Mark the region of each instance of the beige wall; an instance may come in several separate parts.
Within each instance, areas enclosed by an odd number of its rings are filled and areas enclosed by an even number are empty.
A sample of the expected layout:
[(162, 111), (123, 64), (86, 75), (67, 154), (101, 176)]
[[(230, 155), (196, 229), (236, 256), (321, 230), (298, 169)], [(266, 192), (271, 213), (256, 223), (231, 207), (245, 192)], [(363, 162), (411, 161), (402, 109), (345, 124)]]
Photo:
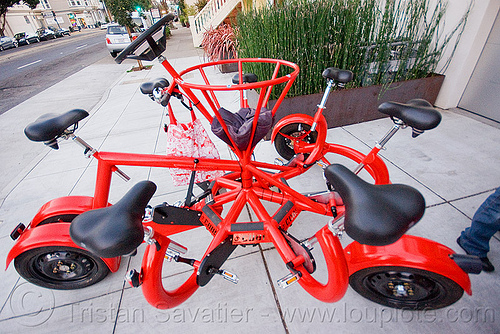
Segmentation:
[[(32, 13), (24, 6), (16, 6), (9, 9), (8, 13), (7, 22), (5, 28), (5, 35), (13, 37), (16, 33), (25, 31), (28, 32), (35, 32), (38, 28), (38, 24), (35, 18)], [(26, 21), (26, 17), (29, 22)]]
[[(465, 31), (462, 36), (452, 61), (444, 73), (446, 76), (440, 93), (436, 102), (436, 106), (446, 109), (456, 107), (472, 74), (474, 68), (485, 44), (489, 33), (493, 25), (497, 14), (500, 9), (500, 0), (475, 0), (474, 5), (470, 13)], [(450, 29), (456, 24), (467, 8), (469, 0), (450, 0), (446, 16), (446, 30)], [(443, 66), (438, 66), (438, 70)]]

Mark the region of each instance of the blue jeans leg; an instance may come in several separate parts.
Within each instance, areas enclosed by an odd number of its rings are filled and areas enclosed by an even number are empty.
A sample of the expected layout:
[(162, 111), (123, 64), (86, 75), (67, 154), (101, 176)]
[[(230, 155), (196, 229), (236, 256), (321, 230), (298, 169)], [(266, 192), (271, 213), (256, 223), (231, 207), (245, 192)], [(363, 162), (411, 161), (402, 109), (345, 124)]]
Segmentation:
[(460, 239), (461, 246), (465, 249), (468, 254), (475, 255), (481, 257), (486, 257), (490, 249), (489, 246), (489, 242), (491, 238), (496, 232), (500, 230), (500, 187), (484, 201), (475, 213), (470, 227), (466, 228), (461, 234)]

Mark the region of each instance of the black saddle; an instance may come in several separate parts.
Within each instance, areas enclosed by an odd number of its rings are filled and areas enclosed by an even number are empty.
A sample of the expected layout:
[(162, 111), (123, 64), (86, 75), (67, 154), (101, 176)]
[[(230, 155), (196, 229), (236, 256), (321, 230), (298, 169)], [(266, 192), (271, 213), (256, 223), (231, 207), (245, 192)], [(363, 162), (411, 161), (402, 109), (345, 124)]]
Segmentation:
[(45, 142), (54, 140), (63, 134), (66, 129), (75, 124), (89, 115), (87, 111), (80, 109), (74, 109), (62, 114), (44, 114), (32, 123), (27, 126), (24, 130), (25, 135), (32, 141), (40, 141)]
[(85, 212), (77, 216), (72, 222), (70, 228), (70, 236), (75, 243), (100, 257), (107, 258), (115, 257), (125, 255), (131, 253), (142, 243), (144, 236), (144, 232), (142, 221), (146, 206), (156, 190), (156, 186), (153, 182), (147, 181), (143, 181), (138, 183), (127, 192), (122, 199), (114, 205), (108, 207)]
[[(273, 122), (272, 112), (264, 108), (261, 108), (259, 115), (257, 126), (253, 139), (250, 138), (252, 130), (254, 117), (255, 113), (255, 109), (249, 108), (242, 108), (237, 113), (233, 113), (221, 107), (218, 111), (227, 127), (229, 134), (239, 150), (243, 150), (248, 149), (249, 145), (254, 146), (268, 133), (272, 126)], [(212, 132), (229, 145), (231, 146), (232, 144), (228, 136), (222, 127), (218, 119), (214, 117), (211, 126)]]
[(409, 186), (399, 184), (373, 185), (366, 182), (342, 165), (332, 164), (325, 169), (325, 176), (341, 197), (345, 206), (345, 216), (344, 225), (346, 233), (355, 240), (363, 244), (377, 246), (387, 245), (395, 242), (411, 227), (422, 218), (425, 208), (425, 201), (422, 195), (415, 189)]
[(143, 94), (148, 95), (153, 94), (154, 89), (159, 88), (165, 88), (169, 86), (169, 82), (167, 79), (163, 78), (157, 78), (155, 80), (141, 84), (140, 89)]
[[(242, 75), (242, 83), (253, 83), (258, 81), (258, 78), (256, 74), (252, 73), (246, 73)], [(239, 73), (238, 73), (233, 76), (232, 81), (233, 84), (238, 84), (240, 83), (239, 78)]]
[(333, 80), (340, 83), (344, 83), (344, 84), (349, 82), (352, 81), (353, 77), (353, 73), (352, 72), (348, 70), (344, 70), (332, 67), (329, 67), (323, 71), (322, 76), (325, 78)]
[(401, 120), (409, 126), (420, 131), (429, 130), (437, 127), (441, 120), (441, 114), (427, 101), (423, 99), (412, 99), (406, 103), (388, 102), (383, 103), (377, 108), (380, 112)]

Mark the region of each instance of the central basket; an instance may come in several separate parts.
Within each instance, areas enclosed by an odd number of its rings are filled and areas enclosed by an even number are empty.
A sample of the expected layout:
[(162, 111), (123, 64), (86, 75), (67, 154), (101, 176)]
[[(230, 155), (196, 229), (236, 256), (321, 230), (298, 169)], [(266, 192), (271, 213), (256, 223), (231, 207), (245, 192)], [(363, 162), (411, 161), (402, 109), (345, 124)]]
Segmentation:
[[(299, 73), (299, 66), (286, 60), (259, 58), (245, 58), (215, 61), (201, 64), (189, 68), (179, 73), (180, 77), (176, 82), (188, 95), (194, 104), (211, 124), (214, 132), (231, 147), (240, 159), (250, 156), (257, 142), (261, 140), (272, 127), (275, 113)], [(206, 73), (206, 69), (223, 64), (237, 64), (238, 71), (233, 80), (234, 84), (221, 85), (211, 84)], [(237, 113), (232, 113), (221, 106), (216, 96), (216, 91), (239, 91), (240, 109)], [(258, 66), (263, 67), (269, 75), (254, 82), (245, 83), (243, 77)], [(255, 90), (258, 94), (258, 102), (254, 109), (249, 107), (246, 93), (249, 90)], [(272, 94), (279, 97), (271, 110), (265, 109)], [(202, 77), (202, 83), (189, 82), (183, 78), (192, 77)], [(205, 100), (203, 103), (195, 96), (194, 91), (200, 92)]]

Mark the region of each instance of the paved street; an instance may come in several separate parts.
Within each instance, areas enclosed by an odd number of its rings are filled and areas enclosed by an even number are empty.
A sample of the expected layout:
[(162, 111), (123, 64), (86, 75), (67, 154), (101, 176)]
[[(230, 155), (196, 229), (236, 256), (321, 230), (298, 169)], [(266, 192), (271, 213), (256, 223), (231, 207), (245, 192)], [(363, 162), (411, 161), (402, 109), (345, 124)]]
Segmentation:
[[(87, 29), (62, 38), (32, 44), (0, 52), (0, 115), (20, 103), (99, 60), (110, 64), (114, 61), (105, 47), (105, 30), (93, 29)], [(78, 86), (78, 82), (71, 82), (71, 86)], [(65, 90), (60, 93), (65, 95)]]

